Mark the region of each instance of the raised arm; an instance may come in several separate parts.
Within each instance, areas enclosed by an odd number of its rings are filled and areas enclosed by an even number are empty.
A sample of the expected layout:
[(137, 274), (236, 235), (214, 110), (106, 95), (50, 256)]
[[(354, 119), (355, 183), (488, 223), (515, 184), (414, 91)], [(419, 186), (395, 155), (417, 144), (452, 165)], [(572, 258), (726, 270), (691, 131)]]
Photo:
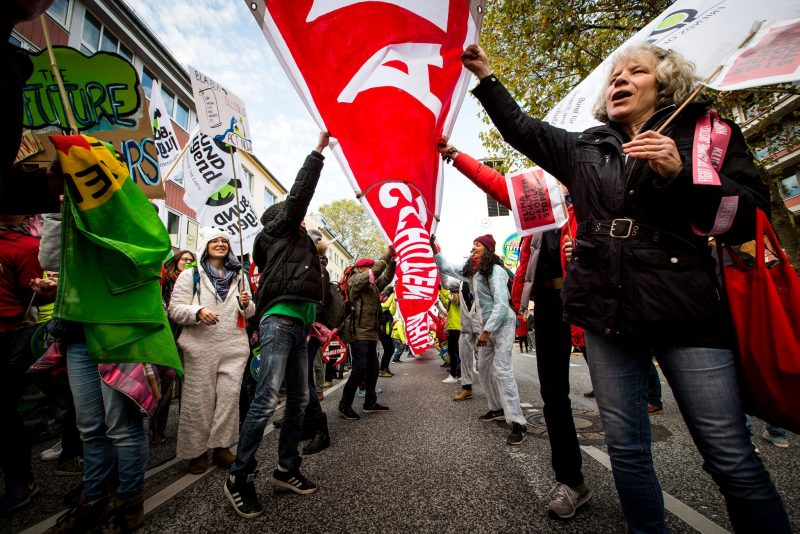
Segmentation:
[(459, 151), (450, 144), (443, 140), (438, 147), (443, 156), (448, 159), (452, 159), (454, 167), (488, 195), (508, 209), (511, 209), (505, 178), (502, 174), (478, 161), (469, 155)]

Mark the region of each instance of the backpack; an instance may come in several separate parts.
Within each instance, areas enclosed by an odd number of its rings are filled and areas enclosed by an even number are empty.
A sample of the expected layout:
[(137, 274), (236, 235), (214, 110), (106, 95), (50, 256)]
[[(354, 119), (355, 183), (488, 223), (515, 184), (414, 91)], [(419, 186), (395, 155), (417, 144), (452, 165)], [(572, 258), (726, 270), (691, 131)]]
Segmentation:
[(342, 297), (344, 303), (346, 308), (351, 308), (352, 306), (349, 295), (349, 282), (352, 276), (357, 272), (355, 269), (355, 265), (351, 265), (346, 267), (340, 280), (337, 285), (338, 287), (338, 291)]
[(323, 314), (319, 319), (321, 323), (331, 329), (336, 328), (342, 329), (346, 313), (346, 309), (345, 300), (340, 290), (339, 284), (334, 282), (329, 282), (330, 290), (330, 301), (325, 304)]

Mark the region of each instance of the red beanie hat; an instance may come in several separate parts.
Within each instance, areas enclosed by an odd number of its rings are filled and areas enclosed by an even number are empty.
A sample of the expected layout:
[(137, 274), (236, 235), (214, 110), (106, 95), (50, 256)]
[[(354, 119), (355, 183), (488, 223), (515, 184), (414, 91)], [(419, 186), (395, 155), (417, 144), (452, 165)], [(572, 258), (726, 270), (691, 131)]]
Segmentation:
[(355, 267), (372, 267), (375, 263), (375, 261), (369, 258), (361, 258), (355, 263)]
[(488, 234), (477, 237), (472, 241), (480, 243), (492, 252), (495, 252), (496, 242), (494, 238), (491, 234)]

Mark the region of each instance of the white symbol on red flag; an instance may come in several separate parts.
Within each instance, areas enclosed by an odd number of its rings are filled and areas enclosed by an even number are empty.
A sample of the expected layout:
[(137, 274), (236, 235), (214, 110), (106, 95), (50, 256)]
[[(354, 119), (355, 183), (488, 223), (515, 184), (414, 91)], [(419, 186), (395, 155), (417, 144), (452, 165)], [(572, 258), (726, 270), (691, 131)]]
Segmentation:
[[(337, 142), (331, 148), (360, 199), (398, 253), (397, 292), (400, 311), (407, 324), (423, 324), (422, 317), (437, 298), (438, 274), (428, 241), (435, 228), (442, 191), (441, 164), (436, 147), (440, 135), (449, 135), (469, 82), (469, 73), (463, 68), (459, 57), (465, 46), (478, 41), (483, 0), (261, 0), (248, 2), (258, 23), (319, 127), (330, 132)], [(410, 345), (417, 354), (426, 342)]]

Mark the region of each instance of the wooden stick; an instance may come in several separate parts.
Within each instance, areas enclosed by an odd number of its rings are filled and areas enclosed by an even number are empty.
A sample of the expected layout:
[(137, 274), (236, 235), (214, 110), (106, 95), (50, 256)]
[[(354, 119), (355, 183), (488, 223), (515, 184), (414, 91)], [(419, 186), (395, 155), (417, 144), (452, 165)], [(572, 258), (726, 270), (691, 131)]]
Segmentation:
[(708, 78), (703, 81), (681, 105), (667, 120), (657, 131), (656, 133), (661, 134), (662, 132), (679, 114), (690, 103), (706, 88), (706, 84), (712, 80), (723, 69), (724, 65), (719, 65)]
[(43, 13), (39, 16), (51, 65), (51, 70), (58, 87), (70, 131), (73, 136), (79, 133), (73, 113), (67, 97), (66, 92), (51, 42), (46, 19), (46, 15)]
[[(237, 225), (240, 243), (240, 264), (244, 267), (243, 256), (243, 239), (241, 227), (241, 219), (239, 195), (238, 191), (239, 191), (236, 172), (236, 164), (234, 158), (234, 148), (232, 144), (229, 144), (229, 152), (231, 156), (231, 160), (232, 164), (235, 194)], [(244, 276), (242, 276), (240, 281), (241, 285), (240, 290), (244, 288)]]
[(161, 178), (164, 184), (168, 178), (172, 173), (177, 166), (181, 161), (182, 158), (189, 147), (191, 141), (191, 137), (179, 154), (175, 160), (165, 173)]

